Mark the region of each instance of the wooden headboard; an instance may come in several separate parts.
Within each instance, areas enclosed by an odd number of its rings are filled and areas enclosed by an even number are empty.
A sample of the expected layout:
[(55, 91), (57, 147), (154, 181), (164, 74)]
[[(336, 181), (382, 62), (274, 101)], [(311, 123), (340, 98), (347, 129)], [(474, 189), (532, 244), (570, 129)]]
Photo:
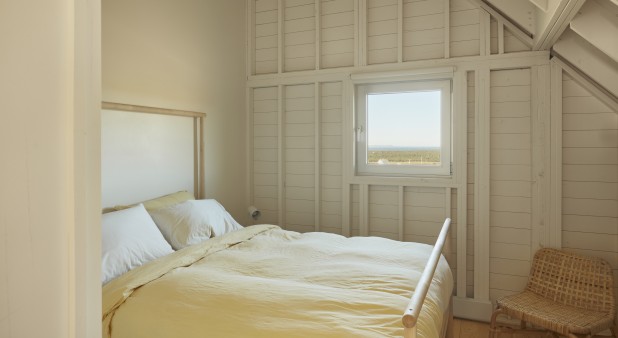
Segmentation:
[(203, 198), (204, 157), (203, 152), (205, 113), (122, 104), (103, 101), (101, 117), (101, 165), (102, 207), (109, 207), (121, 204), (129, 204), (182, 190), (190, 191), (198, 198)]

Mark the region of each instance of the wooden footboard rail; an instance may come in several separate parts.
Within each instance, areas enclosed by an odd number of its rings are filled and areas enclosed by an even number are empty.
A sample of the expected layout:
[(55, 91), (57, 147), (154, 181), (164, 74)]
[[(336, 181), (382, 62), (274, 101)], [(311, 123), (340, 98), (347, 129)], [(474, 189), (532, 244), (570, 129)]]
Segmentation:
[(404, 327), (404, 338), (416, 338), (417, 336), (416, 324), (435, 271), (448, 235), (451, 219), (447, 218), (443, 225), (437, 240), (419, 281), (408, 305), (405, 311), (402, 319)]

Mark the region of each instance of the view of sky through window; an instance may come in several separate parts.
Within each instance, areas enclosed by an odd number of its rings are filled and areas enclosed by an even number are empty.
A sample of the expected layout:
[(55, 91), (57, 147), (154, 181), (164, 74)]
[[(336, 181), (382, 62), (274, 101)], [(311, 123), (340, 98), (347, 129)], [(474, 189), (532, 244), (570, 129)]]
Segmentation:
[(389, 93), (372, 93), (367, 96), (367, 129), (368, 163), (393, 164), (433, 165), (440, 164), (441, 120), (441, 93), (438, 89), (433, 91), (424, 91)]

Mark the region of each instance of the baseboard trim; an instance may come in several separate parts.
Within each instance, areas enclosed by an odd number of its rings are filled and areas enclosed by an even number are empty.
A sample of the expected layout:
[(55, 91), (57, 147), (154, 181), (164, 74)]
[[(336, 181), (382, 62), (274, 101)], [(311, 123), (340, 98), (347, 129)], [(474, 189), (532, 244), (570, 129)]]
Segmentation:
[(484, 322), (489, 322), (493, 311), (493, 304), (489, 301), (478, 300), (471, 298), (453, 297), (453, 312), (455, 317), (460, 318)]

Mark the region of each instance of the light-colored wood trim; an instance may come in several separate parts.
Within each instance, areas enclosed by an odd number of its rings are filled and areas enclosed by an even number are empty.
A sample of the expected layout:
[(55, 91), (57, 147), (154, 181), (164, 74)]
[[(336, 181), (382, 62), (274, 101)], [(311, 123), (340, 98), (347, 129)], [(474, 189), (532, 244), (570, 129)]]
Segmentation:
[(204, 141), (205, 133), (205, 116), (203, 116), (198, 118), (200, 127), (200, 139), (199, 146), (200, 150), (199, 155), (199, 164), (200, 162), (199, 177), (200, 175), (199, 182), (200, 180), (199, 190), (197, 193), (197, 197), (201, 199), (205, 198), (205, 191), (206, 187), (205, 176), (205, 162), (204, 149), (205, 139)]
[(403, 27), (403, 0), (398, 0), (398, 4), (397, 31), (397, 62), (399, 63), (403, 62), (403, 43), (404, 35), (403, 37), (404, 32)]
[(585, 0), (560, 0), (556, 9), (553, 13), (550, 21), (535, 38), (533, 41), (532, 50), (545, 50), (550, 48), (556, 43), (571, 21), (585, 2)]
[(540, 232), (544, 231), (542, 222), (543, 202), (543, 167), (544, 157), (542, 140), (543, 125), (541, 127), (544, 101), (544, 88), (543, 83), (544, 79), (541, 78), (541, 71), (537, 65), (530, 68), (530, 97), (531, 119), (532, 121), (530, 138), (531, 144), (531, 170), (530, 174), (532, 179), (531, 186), (531, 228), (530, 251), (530, 258), (541, 245), (544, 235)]
[[(541, 185), (539, 190), (541, 206), (540, 213), (540, 220), (544, 229), (543, 237), (541, 242), (543, 247), (553, 246), (554, 234), (553, 235), (554, 228), (551, 223), (551, 204), (553, 203), (551, 193), (551, 181), (552, 177), (550, 176), (552, 168), (551, 155), (552, 151), (551, 146), (551, 122), (552, 118), (551, 113), (551, 68), (549, 64), (538, 66), (539, 97), (542, 101), (537, 108), (539, 112), (538, 119), (540, 132), (538, 136), (538, 140), (541, 144), (540, 148), (542, 153), (541, 164), (543, 169), (538, 173)], [(531, 252), (531, 258), (535, 253)]]
[(247, 36), (247, 42), (246, 65), (246, 72), (247, 76), (255, 74), (255, 56), (256, 52), (255, 43), (255, 0), (246, 0), (246, 16), (247, 28), (246, 32)]
[(489, 253), (490, 185), (490, 104), (490, 70), (486, 67), (475, 72), (475, 83), (476, 87), (475, 94), (476, 115), (475, 124), (475, 192), (474, 196), (475, 202), (475, 227), (474, 240), (475, 246), (474, 263), (474, 298), (480, 300), (489, 300)]
[(450, 218), (447, 218), (442, 227), (429, 259), (417, 284), (414, 292), (404, 313), (402, 320), (404, 327), (409, 329), (415, 327), (417, 321), (426, 296), (441, 255), (443, 247), (447, 237), (451, 222)]
[(458, 184), (451, 176), (422, 178), (418, 176), (412, 177), (399, 177), (377, 176), (362, 176), (358, 175), (347, 178), (350, 184), (384, 185), (387, 186), (404, 186), (427, 187), (449, 187), (456, 188)]
[(550, 217), (549, 222), (549, 237), (548, 246), (555, 248), (562, 248), (562, 153), (562, 141), (563, 111), (562, 107), (563, 101), (562, 75), (563, 69), (553, 58), (550, 63), (551, 89), (550, 93), (551, 97), (550, 110), (551, 108), (550, 154), (551, 158), (550, 171), (550, 176), (549, 213)]
[(197, 147), (194, 145), (201, 145), (201, 134), (199, 131), (200, 128), (199, 123), (202, 121), (197, 118), (193, 118), (193, 137), (194, 147), (193, 151), (194, 173), (194, 193), (197, 198), (201, 198), (200, 193), (200, 186), (199, 173), (201, 169), (200, 160), (201, 146)]
[[(254, 139), (254, 133), (253, 129), (254, 121), (254, 101), (253, 88), (246, 87), (246, 133), (247, 137), (246, 142), (247, 151), (246, 158), (247, 168), (246, 172), (247, 188), (246, 187), (247, 198), (246, 196), (247, 206), (251, 206), (255, 205), (254, 200), (254, 149), (253, 145)], [(255, 220), (251, 217), (252, 224), (255, 224)]]
[(312, 83), (317, 80), (322, 82), (333, 81), (340, 81), (349, 78), (350, 74), (357, 73), (411, 71), (427, 68), (431, 68), (454, 67), (458, 70), (474, 70), (480, 67), (488, 67), (492, 70), (525, 68), (535, 65), (547, 64), (549, 61), (549, 51), (537, 51), (535, 52), (523, 52), (477, 56), (461, 57), (446, 59), (440, 59), (413, 61), (408, 62), (370, 65), (355, 67), (346, 67), (304, 71), (292, 72), (280, 74), (265, 74), (250, 76), (247, 82), (248, 87), (263, 87), (276, 86), (280, 84), (289, 84)]
[(482, 56), (486, 56), (491, 54), (490, 49), (490, 44), (491, 40), (490, 35), (490, 27), (491, 17), (487, 11), (480, 9), (479, 12), (479, 20), (480, 18), (479, 27), (479, 39), (480, 43), (479, 44), (480, 48), (479, 55)]
[(498, 46), (498, 54), (504, 54), (505, 45), (504, 36), (504, 23), (502, 19), (497, 19), (497, 26), (498, 32), (497, 30)]
[(315, 82), (314, 87), (314, 161), (314, 189), (315, 193), (314, 202), (314, 228), (316, 232), (320, 231), (321, 225), (321, 106), (321, 91), (319, 82)]
[(179, 116), (190, 117), (205, 117), (207, 114), (200, 112), (179, 110), (163, 108), (144, 106), (118, 103), (103, 101), (101, 105), (101, 109), (111, 110), (115, 110), (131, 112), (144, 113)]
[(362, 47), (359, 39), (360, 25), (359, 21), (360, 15), (359, 0), (354, 1), (354, 49), (353, 53), (354, 53), (353, 59), (354, 57), (353, 63), (354, 67), (360, 67), (360, 51)]
[(455, 67), (442, 67), (438, 68), (432, 68), (414, 69), (403, 71), (381, 72), (356, 72), (351, 74), (350, 77), (354, 82), (363, 83), (369, 83), (373, 81), (381, 82), (385, 80), (391, 80), (395, 79), (400, 80), (423, 80), (430, 79), (451, 78), (455, 70)]
[(360, 213), (359, 217), (360, 221), (360, 227), (359, 231), (361, 236), (369, 236), (369, 185), (365, 184), (359, 184), (359, 207)]
[(285, 47), (284, 42), (285, 44), (284, 33), (284, 0), (278, 0), (278, 59), (278, 69), (277, 74), (281, 74), (285, 72), (284, 61), (284, 56), (285, 58), (284, 51)]
[(467, 166), (468, 150), (467, 133), (468, 129), (467, 106), (467, 71), (457, 71), (453, 79), (453, 93), (454, 99), (453, 112), (454, 126), (453, 130), (455, 142), (454, 154), (458, 157), (454, 161), (454, 171), (455, 179), (458, 184), (457, 189), (457, 241), (456, 245), (457, 259), (457, 277), (456, 275), (457, 286), (456, 295), (460, 297), (466, 297), (467, 269)]
[(405, 187), (403, 186), (399, 186), (398, 189), (398, 238), (400, 241), (404, 241), (404, 237), (405, 217), (405, 198), (404, 191)]
[(315, 18), (315, 69), (318, 70), (321, 68), (321, 0), (315, 0), (314, 4), (315, 4), (314, 12)]
[(342, 134), (342, 190), (342, 219), (343, 225), (342, 234), (348, 237), (351, 233), (351, 184), (350, 180), (354, 173), (354, 137), (354, 114), (353, 110), (354, 98), (354, 87), (349, 77), (342, 82), (342, 105), (343, 111), (341, 136)]
[(286, 189), (285, 172), (285, 152), (284, 145), (285, 137), (284, 133), (285, 129), (285, 103), (284, 86), (279, 84), (278, 89), (278, 161), (278, 220), (279, 224), (282, 228), (286, 228), (285, 213), (285, 193)]
[(444, 12), (444, 58), (449, 60), (450, 56), (450, 0), (443, 0)]

